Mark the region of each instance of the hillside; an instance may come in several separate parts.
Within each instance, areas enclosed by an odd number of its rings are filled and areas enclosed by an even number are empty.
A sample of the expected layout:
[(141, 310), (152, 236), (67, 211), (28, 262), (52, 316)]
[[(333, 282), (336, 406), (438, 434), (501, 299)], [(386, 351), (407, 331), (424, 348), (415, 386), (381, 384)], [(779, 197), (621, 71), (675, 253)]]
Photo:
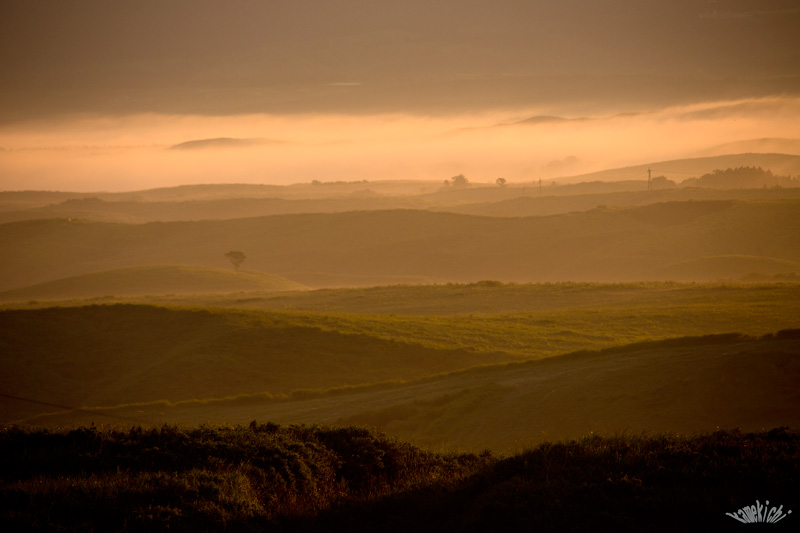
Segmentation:
[(120, 223), (142, 223), (160, 221), (213, 220), (254, 217), (281, 214), (310, 213), (330, 213), (350, 211), (424, 207), (428, 204), (422, 200), (399, 197), (377, 197), (373, 194), (365, 193), (362, 197), (293, 199), (275, 198), (238, 198), (180, 201), (121, 201), (90, 196), (65, 200), (59, 203), (19, 210), (0, 211), (0, 223), (47, 218), (68, 218)]
[(39, 300), (86, 299), (113, 296), (222, 293), (249, 291), (294, 291), (307, 289), (307, 287), (278, 276), (256, 271), (235, 271), (203, 267), (170, 265), (137, 267), (86, 274), (34, 285), (0, 293), (0, 301), (27, 300)]
[[(800, 325), (800, 285), (763, 285), (508, 285), (484, 283), (469, 286), (405, 287), (264, 294), (255, 303), (284, 311), (260, 311), (217, 307), (212, 310), (131, 305), (64, 307), (0, 311), (0, 388), (4, 420), (47, 425), (78, 422), (134, 420), (144, 423), (222, 421), (240, 421), (258, 412), (260, 419), (313, 422), (359, 421), (377, 425), (420, 442), (472, 446), (471, 433), (446, 421), (470, 420), (471, 413), (522, 428), (514, 416), (533, 417), (526, 407), (547, 399), (525, 396), (525, 391), (563, 399), (584, 386), (603, 385), (598, 376), (616, 372), (643, 388), (632, 388), (630, 401), (640, 402), (661, 394), (666, 378), (676, 383), (702, 375), (723, 353), (762, 353), (762, 369), (741, 369), (741, 376), (753, 378), (773, 367), (770, 357), (796, 349), (794, 338), (755, 340), (737, 336), (639, 345), (623, 352), (603, 352), (599, 359), (557, 356), (578, 350), (595, 350), (690, 335), (701, 336), (736, 331), (755, 336)], [(552, 431), (602, 429), (609, 420), (580, 418), (580, 412), (597, 413), (578, 401)], [(453, 374), (477, 366), (542, 359), (563, 362), (541, 367), (520, 365)], [(622, 380), (588, 395), (600, 404), (620, 394)], [(793, 359), (779, 359), (780, 375), (770, 374), (779, 390), (783, 379), (793, 380)], [(512, 446), (515, 439), (536, 439), (540, 433), (512, 437), (495, 427), (496, 446)], [(704, 429), (708, 418), (687, 416), (685, 427)], [(121, 406), (110, 410), (68, 411), (79, 406)], [(633, 425), (642, 425), (642, 406), (632, 409)], [(550, 390), (534, 385), (549, 376)], [(648, 361), (645, 375), (634, 361)], [(760, 385), (747, 389), (743, 397), (761, 390)], [(673, 390), (685, 395), (695, 384)], [(515, 414), (509, 420), (493, 409)], [(647, 427), (662, 427), (674, 417)], [(440, 420), (428, 427), (423, 420)], [(732, 394), (729, 387), (716, 392)]]
[(696, 157), (702, 157), (717, 156), (735, 153), (775, 153), (800, 155), (800, 139), (794, 138), (761, 138), (757, 139), (751, 139), (728, 143), (711, 147), (701, 151), (695, 154)]
[[(434, 447), (477, 450), (486, 447), (495, 450), (516, 450), (544, 441), (579, 437), (590, 432), (603, 435), (676, 432), (686, 434), (722, 428), (741, 428), (748, 431), (781, 426), (800, 427), (800, 356), (800, 337), (795, 329), (773, 338), (757, 340), (733, 335), (727, 336), (690, 338), (628, 346), (624, 348), (556, 357), (532, 363), (474, 371), (416, 387), (412, 396), (401, 389), (390, 403), (388, 391), (380, 400), (375, 395), (360, 400), (370, 408), (358, 409), (355, 403), (350, 404), (351, 413), (341, 417), (342, 407), (317, 406), (318, 412), (312, 414), (303, 406), (304, 420), (318, 419), (326, 422), (325, 413), (339, 423), (372, 425), (401, 438)], [(289, 408), (283, 406), (273, 410), (280, 413), (276, 420), (290, 420)], [(271, 418), (269, 408), (259, 418)]]
[[(405, 283), (412, 279), (451, 281), (477, 281), (488, 278), (503, 281), (630, 281), (658, 279), (664, 266), (715, 256), (744, 256), (765, 258), (764, 265), (784, 265), (783, 261), (800, 262), (800, 201), (731, 201), (671, 202), (628, 208), (601, 207), (584, 212), (552, 216), (515, 218), (474, 216), (406, 210), (270, 216), (246, 219), (128, 225), (57, 219), (0, 224), (0, 246), (6, 259), (0, 266), (0, 289), (9, 290), (46, 281), (100, 271), (157, 264), (185, 264), (219, 268), (227, 266), (223, 255), (228, 249), (242, 250), (247, 256), (248, 268), (274, 273), (312, 287), (359, 285)], [(725, 278), (723, 272), (693, 271), (681, 279), (697, 281)], [(763, 274), (784, 274), (788, 272), (759, 272)]]
[[(492, 182), (472, 182), (466, 187), (445, 187), (441, 181), (399, 180), (314, 181), (289, 185), (221, 184), (191, 185), (125, 192), (108, 192), (0, 191), (0, 223), (49, 218), (68, 218), (117, 223), (142, 223), (163, 221), (215, 220), (306, 213), (338, 213), (363, 210), (422, 209), (494, 216), (523, 216), (560, 214), (591, 209), (598, 205), (631, 206), (668, 201), (715, 200), (796, 199), (800, 194), (800, 186), (790, 177), (800, 175), (800, 156), (780, 153), (726, 153), (721, 155), (657, 162), (552, 180), (512, 182), (501, 187)], [(742, 167), (762, 168), (772, 173), (772, 179), (751, 182), (721, 177), (712, 184), (702, 183), (696, 179), (704, 175)], [(685, 182), (680, 189), (647, 189), (648, 168), (654, 177), (664, 177), (677, 183)]]
[(512, 199), (493, 201), (483, 201), (476, 198), (474, 202), (438, 208), (436, 210), (473, 215), (500, 217), (548, 216), (595, 209), (599, 206), (634, 207), (670, 202), (741, 200), (746, 201), (781, 200), (800, 200), (800, 188), (717, 189), (688, 187), (647, 190), (646, 181), (639, 181), (635, 186), (629, 182), (626, 190), (616, 191), (613, 183), (583, 183), (563, 185), (556, 187), (544, 187), (541, 196), (536, 187), (532, 187), (526, 192)]
[(692, 433), (724, 428), (741, 428), (748, 431), (781, 426), (800, 427), (800, 357), (800, 335), (797, 330), (787, 330), (758, 339), (734, 334), (646, 342), (598, 351), (585, 351), (536, 361), (484, 367), (404, 383), (316, 392), (308, 391), (277, 398), (261, 394), (214, 401), (142, 404), (67, 412), (61, 411), (29, 419), (27, 423), (39, 425), (82, 424), (101, 420), (121, 424), (199, 423), (210, 420), (228, 423), (245, 423), (253, 418), (283, 423), (366, 425), (381, 428), (385, 433), (434, 449), (517, 451), (543, 441), (576, 438), (591, 432), (602, 435), (653, 433)]
[[(161, 400), (175, 401), (261, 393), (280, 394), (302, 389), (322, 389), (413, 378), (516, 358), (507, 354), (459, 349), (438, 349), (415, 343), (413, 339), (385, 338), (344, 325), (325, 328), (325, 317), (237, 311), (214, 311), (118, 305), (0, 312), (0, 391), (7, 395), (68, 406), (103, 405)], [(3, 415), (22, 418), (16, 409), (41, 411), (41, 404), (11, 401)]]
[(663, 161), (621, 168), (611, 169), (582, 175), (559, 178), (557, 183), (572, 183), (600, 181), (605, 182), (613, 182), (618, 180), (647, 179), (647, 171), (651, 168), (653, 176), (663, 175), (670, 179), (679, 182), (688, 177), (695, 177), (721, 169), (743, 167), (760, 167), (771, 170), (775, 175), (786, 175), (793, 176), (800, 175), (800, 155), (796, 155), (780, 153), (729, 153), (700, 157)]

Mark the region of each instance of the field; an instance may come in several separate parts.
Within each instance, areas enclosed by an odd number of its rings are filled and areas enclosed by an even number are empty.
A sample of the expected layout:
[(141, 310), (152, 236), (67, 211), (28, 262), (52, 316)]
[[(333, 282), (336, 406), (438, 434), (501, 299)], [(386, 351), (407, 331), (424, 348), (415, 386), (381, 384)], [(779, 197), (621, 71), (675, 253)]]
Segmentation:
[(748, 276), (791, 276), (800, 270), (800, 199), (789, 198), (741, 200), (688, 200), (621, 207), (596, 204), (593, 209), (549, 216), (493, 217), (409, 209), (336, 213), (311, 213), (217, 220), (119, 224), (71, 218), (29, 220), (0, 224), (0, 245), (11, 252), (0, 266), (0, 291), (15, 291), (13, 300), (20, 300), (29, 285), (112, 270), (163, 265), (191, 265), (217, 269), (230, 267), (224, 254), (235, 249), (247, 255), (243, 268), (274, 274), (313, 288), (357, 287), (398, 284), (469, 283), (487, 280), (522, 283), (567, 281), (614, 282), (666, 280), (681, 281), (740, 280)]
[[(0, 464), (0, 521), (14, 530), (280, 530), (515, 531), (534, 523), (544, 531), (600, 529), (668, 531), (700, 524), (713, 529), (739, 524), (726, 514), (767, 498), (795, 509), (800, 392), (800, 206), (793, 189), (726, 190), (680, 189), (657, 198), (625, 191), (475, 202), (455, 191), (448, 206), (432, 192), (428, 208), (302, 213), (252, 217), (124, 223), (97, 219), (30, 219), (0, 224), (0, 243), (8, 253), (0, 268), (0, 440), (7, 453)], [(224, 253), (239, 249), (247, 256), (241, 269), (232, 268)], [(61, 208), (106, 209), (104, 202), (67, 201)], [(130, 199), (140, 212), (168, 208)], [(191, 194), (221, 192), (200, 187)], [(671, 508), (680, 512), (655, 521)]]
[[(723, 427), (757, 429), (796, 423), (794, 387), (800, 381), (794, 357), (798, 342), (789, 332), (800, 324), (800, 286), (792, 284), (508, 284), (485, 282), (470, 285), (408, 286), (226, 295), (152, 297), (102, 303), (67, 301), (56, 307), (33, 302), (0, 311), (3, 374), (4, 422), (42, 425), (218, 422), (245, 423), (253, 418), (283, 422), (370, 424), (433, 449), (512, 450), (549, 438), (577, 438), (589, 431), (699, 431)], [(691, 413), (702, 404), (705, 415)]]

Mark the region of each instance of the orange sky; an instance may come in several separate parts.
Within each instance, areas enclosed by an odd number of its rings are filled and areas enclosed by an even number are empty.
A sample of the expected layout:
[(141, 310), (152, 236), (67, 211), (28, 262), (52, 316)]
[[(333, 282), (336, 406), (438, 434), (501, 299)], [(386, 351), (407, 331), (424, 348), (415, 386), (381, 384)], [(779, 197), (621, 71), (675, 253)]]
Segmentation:
[[(688, 156), (717, 144), (763, 137), (799, 138), (800, 6), (789, 0), (677, 0), (670, 2), (563, 0), (434, 1), (378, 2), (371, 0), (272, 2), (233, 0), (224, 3), (207, 0), (80, 2), (6, 0), (0, 10), (0, 189), (121, 190), (202, 182), (294, 183), (314, 180), (441, 179), (464, 172), (472, 181), (533, 180)], [(175, 151), (167, 148), (182, 142), (222, 137), (271, 141), (244, 147)], [(584, 120), (542, 121), (522, 126), (497, 126), (541, 115)]]

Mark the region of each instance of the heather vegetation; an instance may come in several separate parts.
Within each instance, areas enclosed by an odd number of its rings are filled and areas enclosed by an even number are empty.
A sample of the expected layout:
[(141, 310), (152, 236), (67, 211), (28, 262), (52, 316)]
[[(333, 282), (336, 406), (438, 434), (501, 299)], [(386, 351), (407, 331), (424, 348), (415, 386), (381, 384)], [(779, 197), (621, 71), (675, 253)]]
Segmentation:
[(670, 531), (705, 527), (720, 531), (737, 523), (725, 514), (767, 498), (775, 504), (796, 501), (800, 495), (796, 481), (800, 471), (800, 434), (782, 429), (758, 433), (723, 431), (701, 435), (623, 435), (607, 438), (590, 436), (577, 440), (547, 443), (507, 458), (491, 454), (436, 454), (392, 439), (368, 429), (251, 423), (245, 426), (99, 430), (92, 428), (50, 431), (11, 428), (0, 431), (0, 521), (5, 530), (46, 531), (142, 531), (167, 529), (179, 531), (519, 531), (535, 526), (538, 531), (592, 530), (639, 531)]

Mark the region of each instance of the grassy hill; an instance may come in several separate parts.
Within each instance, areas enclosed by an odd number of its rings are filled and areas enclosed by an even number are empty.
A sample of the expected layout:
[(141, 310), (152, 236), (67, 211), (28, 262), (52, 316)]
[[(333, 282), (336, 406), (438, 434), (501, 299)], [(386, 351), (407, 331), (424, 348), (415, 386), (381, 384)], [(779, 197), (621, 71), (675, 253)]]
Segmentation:
[[(221, 421), (247, 422), (246, 417), (294, 422), (355, 421), (382, 425), (388, 430), (431, 445), (474, 446), (488, 434), (500, 439), (491, 445), (513, 447), (516, 442), (541, 438), (541, 427), (519, 423), (534, 416), (529, 407), (544, 402), (536, 393), (561, 400), (536, 416), (554, 416), (560, 425), (549, 433), (610, 429), (609, 418), (580, 418), (579, 413), (597, 413), (603, 404), (628, 393), (631, 401), (645, 401), (653, 395), (686, 394), (686, 389), (662, 390), (666, 378), (696, 387), (703, 371), (710, 380), (710, 364), (727, 349), (756, 354), (770, 343), (737, 338), (701, 344), (698, 352), (683, 353), (680, 342), (639, 346), (636, 357), (612, 351), (596, 360), (607, 366), (572, 366), (573, 359), (560, 357), (549, 378), (534, 367), (514, 366), (453, 376), (449, 374), (477, 366), (549, 358), (573, 351), (606, 348), (689, 335), (720, 334), (736, 330), (753, 336), (800, 326), (800, 285), (596, 284), (512, 285), (484, 284), (313, 291), (246, 299), (245, 303), (282, 310), (246, 310), (236, 307), (236, 296), (212, 309), (117, 305), (0, 311), (0, 388), (4, 421), (52, 424), (115, 420), (106, 414), (147, 423)], [(790, 361), (768, 359), (781, 351), (766, 353), (763, 367), (736, 370), (749, 377), (783, 363), (775, 385), (795, 378)], [(478, 413), (487, 421), (525, 429), (524, 436), (496, 428), (484, 433), (467, 429), (480, 427)], [(625, 376), (590, 394), (589, 388), (613, 370)], [(705, 430), (709, 418), (687, 416), (683, 427)], [(708, 395), (729, 394), (741, 383), (733, 378), (727, 389), (708, 385)], [(642, 426), (645, 407), (633, 408), (632, 427)], [(78, 406), (119, 406), (110, 410), (64, 411)], [(589, 393), (589, 405), (565, 402), (573, 392), (577, 398)], [(639, 375), (633, 360), (646, 361), (649, 374)], [(662, 428), (677, 417), (641, 427), (647, 429)], [(538, 381), (552, 384), (551, 390), (533, 386)], [(744, 392), (742, 398), (762, 387), (763, 383)], [(552, 408), (563, 400), (565, 412)], [(686, 341), (689, 350), (699, 345)]]
[(256, 271), (235, 271), (193, 266), (165, 265), (137, 267), (87, 274), (43, 283), (15, 290), (0, 293), (0, 301), (40, 299), (51, 300), (98, 298), (113, 295), (197, 294), (218, 292), (227, 293), (246, 291), (288, 291), (305, 290), (307, 287), (278, 276)]
[[(602, 435), (677, 432), (685, 434), (723, 428), (741, 428), (749, 431), (782, 426), (800, 427), (800, 356), (800, 340), (795, 329), (777, 337), (759, 340), (734, 336), (687, 338), (552, 358), (537, 362), (482, 370), (417, 387), (414, 397), (346, 415), (336, 422), (375, 425), (388, 433), (428, 446), (477, 450), (486, 447), (496, 450), (518, 450), (542, 441), (577, 438), (591, 431)], [(377, 406), (381, 403), (374, 399), (363, 403)]]
[(86, 193), (39, 191), (0, 191), (0, 223), (49, 218), (68, 218), (117, 223), (143, 223), (161, 221), (211, 220), (307, 213), (338, 213), (363, 210), (422, 209), (492, 216), (518, 216), (549, 215), (588, 210), (600, 205), (628, 206), (670, 201), (709, 200), (798, 199), (800, 189), (783, 180), (784, 189), (771, 188), (777, 181), (769, 181), (768, 190), (740, 181), (721, 179), (714, 184), (715, 192), (701, 183), (672, 190), (647, 190), (647, 170), (652, 168), (654, 176), (665, 176), (677, 182), (726, 169), (742, 167), (760, 167), (777, 176), (800, 174), (800, 155), (749, 153), (728, 154), (711, 157), (686, 159), (654, 163), (547, 181), (542, 189), (536, 182), (509, 183), (505, 186), (475, 182), (466, 187), (443, 187), (441, 181), (371, 181), (298, 183), (289, 186), (233, 184), (194, 185), (117, 193)]
[(729, 279), (743, 279), (755, 273), (765, 276), (776, 276), (800, 272), (800, 262), (781, 260), (756, 256), (730, 255), (722, 255), (702, 258), (679, 262), (667, 265), (657, 270), (657, 276), (667, 279), (680, 280), (686, 280), (701, 276), (705, 273), (705, 277), (719, 277)]
[[(634, 207), (670, 202), (743, 200), (743, 201), (784, 200), (800, 200), (800, 188), (733, 189), (685, 188), (646, 190), (646, 183), (642, 182), (634, 189), (619, 191), (609, 190), (613, 184), (592, 184), (586, 183), (559, 186), (557, 189), (545, 188), (541, 196), (535, 187), (514, 198), (496, 201), (477, 200), (472, 203), (449, 206), (438, 210), (449, 212), (483, 216), (504, 217), (548, 216), (595, 209), (599, 206)], [(593, 192), (581, 190), (590, 188), (600, 189)]]
[(591, 432), (601, 435), (656, 433), (692, 433), (724, 428), (755, 430), (780, 426), (800, 427), (800, 396), (797, 385), (800, 381), (800, 336), (796, 330), (785, 330), (772, 337), (756, 338), (733, 334), (654, 341), (598, 351), (586, 351), (534, 361), (485, 367), (413, 381), (356, 388), (298, 392), (277, 398), (259, 394), (215, 401), (164, 403), (57, 412), (27, 420), (37, 425), (82, 424), (100, 420), (122, 425), (134, 421), (148, 424), (221, 422), (242, 424), (253, 418), (283, 423), (367, 425), (432, 449), (516, 451), (544, 441), (579, 437)]
[[(378, 278), (385, 284), (416, 278), (449, 281), (476, 281), (487, 278), (508, 281), (629, 281), (658, 279), (664, 265), (724, 255), (754, 256), (777, 261), (800, 261), (800, 201), (732, 201), (670, 202), (632, 208), (599, 208), (584, 212), (544, 217), (496, 218), (406, 210), (290, 215), (219, 221), (156, 223), (137, 225), (113, 224), (60, 219), (16, 222), (0, 225), (0, 246), (7, 258), (0, 266), (0, 289), (8, 290), (36, 283), (98, 271), (156, 264), (188, 264), (218, 268), (226, 266), (223, 253), (234, 248), (248, 254), (248, 267), (275, 273), (309, 286), (313, 280), (344, 278), (346, 285), (365, 285)], [(723, 272), (693, 271), (688, 279), (697, 281), (724, 278)]]
[[(318, 389), (413, 378), (515, 358), (507, 354), (468, 350), (461, 348), (437, 349), (409, 340), (382, 337), (344, 325), (326, 327), (325, 317), (296, 317), (291, 314), (169, 309), (146, 306), (89, 306), (74, 308), (50, 308), (34, 311), (5, 311), (0, 313), (1, 392), (8, 395), (63, 405), (113, 405), (121, 403), (212, 398), (262, 392), (279, 394), (305, 388)], [(42, 406), (35, 403), (20, 404), (14, 400), (5, 414), (42, 411)]]
[(690, 176), (698, 177), (703, 174), (710, 173), (717, 169), (734, 168), (748, 166), (770, 169), (775, 175), (787, 175), (794, 176), (800, 174), (800, 155), (793, 155), (781, 153), (730, 153), (726, 154), (657, 162), (615, 169), (610, 169), (583, 175), (561, 178), (557, 181), (562, 183), (567, 182), (571, 183), (600, 181), (607, 182), (630, 179), (646, 179), (648, 169), (652, 170), (654, 176), (663, 175), (672, 180), (679, 182)]
[(775, 153), (800, 155), (800, 139), (792, 138), (759, 138), (727, 143), (711, 147), (701, 151), (695, 155), (699, 157), (716, 156), (737, 153)]
[(273, 198), (231, 198), (182, 201), (139, 201), (104, 199), (91, 195), (81, 198), (67, 199), (59, 203), (20, 210), (0, 211), (0, 223), (47, 218), (68, 218), (117, 223), (142, 223), (160, 221), (215, 220), (264, 216), (280, 214), (342, 212), (347, 211), (426, 207), (428, 203), (423, 200), (400, 197), (378, 197), (374, 194), (366, 194), (360, 197), (295, 199)]
[[(442, 317), (453, 322), (448, 328), (493, 317), (498, 319), (495, 328), (515, 315), (547, 312), (557, 314), (559, 323), (571, 323), (584, 313), (632, 313), (631, 308), (643, 315), (658, 311), (663, 316), (686, 317), (686, 324), (669, 324), (669, 335), (679, 334), (681, 330), (691, 333), (706, 333), (710, 331), (693, 329), (693, 323), (705, 328), (714, 317), (723, 319), (715, 326), (755, 334), (763, 334), (777, 327), (791, 327), (795, 322), (781, 322), (800, 309), (800, 283), (741, 283), (721, 282), (699, 283), (659, 282), (610, 283), (565, 282), (521, 284), (484, 280), (476, 283), (462, 284), (396, 285), (355, 288), (322, 289), (273, 293), (252, 292), (231, 294), (175, 295), (108, 298), (109, 302), (170, 306), (209, 307), (326, 313), (358, 315), (352, 322), (385, 320), (388, 314), (394, 320), (437, 320)], [(33, 309), (53, 305), (45, 302), (15, 302), (1, 305), (6, 308)], [(65, 300), (60, 304), (76, 306), (88, 303), (80, 300)], [(696, 322), (697, 316), (706, 316), (705, 320)], [(726, 322), (736, 316), (742, 319)], [(604, 328), (614, 327), (603, 323)]]

